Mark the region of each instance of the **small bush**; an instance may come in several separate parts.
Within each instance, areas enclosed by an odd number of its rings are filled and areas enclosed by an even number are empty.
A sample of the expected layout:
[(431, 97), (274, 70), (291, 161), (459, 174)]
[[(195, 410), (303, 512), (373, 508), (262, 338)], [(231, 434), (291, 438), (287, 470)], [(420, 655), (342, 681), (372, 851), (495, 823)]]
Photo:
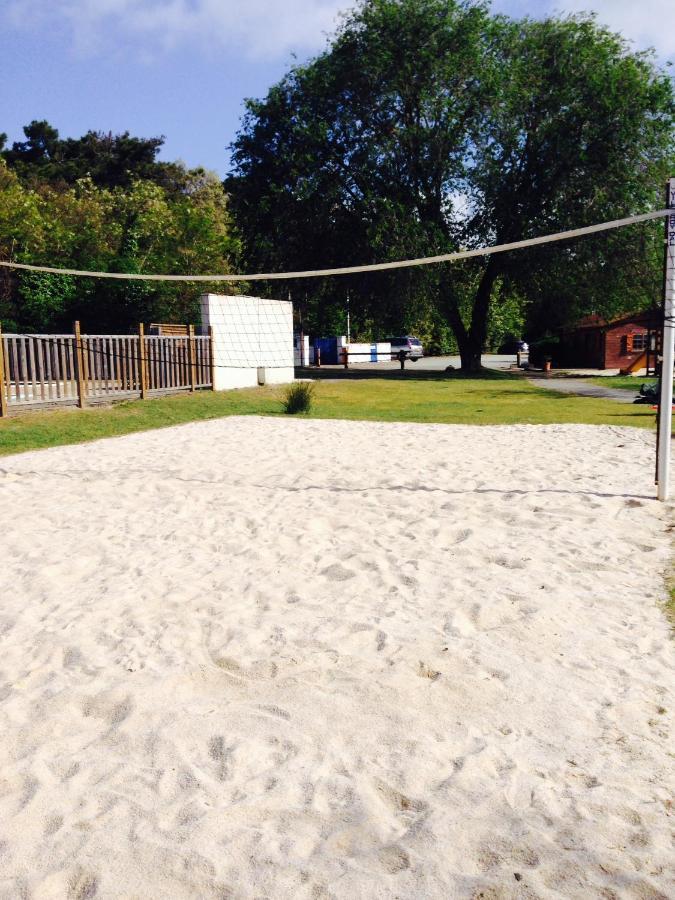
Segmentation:
[(312, 403), (314, 390), (314, 385), (306, 382), (297, 382), (288, 386), (285, 391), (282, 401), (282, 405), (285, 413), (290, 414), (306, 413), (310, 411)]

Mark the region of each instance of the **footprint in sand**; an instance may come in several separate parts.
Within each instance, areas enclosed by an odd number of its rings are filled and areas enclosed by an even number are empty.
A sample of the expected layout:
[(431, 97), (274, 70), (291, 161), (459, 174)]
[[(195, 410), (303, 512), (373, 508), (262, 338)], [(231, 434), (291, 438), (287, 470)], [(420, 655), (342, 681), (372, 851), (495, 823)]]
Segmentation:
[(59, 815), (55, 815), (47, 818), (44, 829), (44, 835), (47, 837), (52, 835), (59, 831), (63, 825), (63, 816)]
[(98, 891), (98, 879), (96, 875), (79, 868), (70, 878), (68, 882), (67, 893), (68, 900), (90, 900), (96, 896)]
[(409, 797), (401, 792), (392, 787), (385, 782), (376, 778), (374, 783), (379, 795), (389, 808), (396, 813), (401, 813), (419, 820), (424, 817), (428, 810), (428, 804), (424, 801)]
[(379, 851), (378, 856), (379, 861), (387, 872), (391, 874), (395, 874), (410, 867), (410, 860), (407, 852), (397, 845), (389, 845), (384, 847)]
[(210, 739), (208, 747), (209, 756), (216, 764), (216, 773), (219, 781), (224, 781), (228, 778), (230, 770), (230, 763), (235, 747), (226, 747), (222, 736), (216, 735)]
[(505, 864), (511, 867), (515, 865), (532, 869), (537, 868), (540, 864), (539, 856), (534, 849), (526, 845), (520, 846), (503, 839), (495, 838), (495, 839), (479, 847), (476, 857), (477, 864), (482, 871), (486, 873)]
[(291, 714), (287, 711), (277, 706), (273, 705), (260, 705), (258, 708), (263, 712), (276, 717), (286, 720), (291, 720)]
[(278, 671), (277, 663), (264, 660), (255, 661), (246, 669), (240, 665), (237, 661), (227, 657), (218, 657), (214, 659), (214, 664), (230, 675), (242, 678), (249, 678), (255, 680), (264, 680), (276, 678)]
[(125, 721), (133, 711), (134, 705), (130, 696), (121, 701), (117, 701), (103, 693), (97, 696), (88, 698), (84, 701), (82, 712), (85, 717), (92, 717), (101, 718), (107, 721), (110, 728), (115, 728)]
[(336, 582), (342, 582), (350, 579), (356, 576), (354, 572), (346, 568), (339, 563), (335, 563), (322, 570), (320, 574), (327, 578), (328, 580)]
[(522, 559), (508, 558), (504, 556), (498, 556), (492, 559), (492, 562), (498, 566), (512, 570), (521, 570), (526, 568), (526, 564)]

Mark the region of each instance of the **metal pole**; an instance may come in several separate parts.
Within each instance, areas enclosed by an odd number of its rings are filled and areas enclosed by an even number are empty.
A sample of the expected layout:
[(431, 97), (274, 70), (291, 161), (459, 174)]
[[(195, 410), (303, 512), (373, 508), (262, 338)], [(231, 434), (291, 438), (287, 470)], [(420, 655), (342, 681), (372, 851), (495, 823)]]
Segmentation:
[(195, 345), (194, 325), (190, 324), (188, 327), (188, 349), (189, 371), (189, 375), (190, 393), (194, 393), (196, 388)]
[(350, 337), (350, 297), (348, 292), (346, 301), (347, 303), (347, 342), (348, 346), (351, 342)]
[(675, 177), (668, 180), (666, 207), (674, 210), (666, 219), (665, 276), (663, 336), (658, 433), (657, 481), (658, 485), (657, 497), (661, 501), (668, 500), (670, 492), (670, 469), (673, 389), (673, 374), (675, 359)]
[(211, 390), (215, 392), (216, 370), (215, 361), (214, 338), (213, 325), (208, 325), (209, 347), (209, 365), (211, 385)]

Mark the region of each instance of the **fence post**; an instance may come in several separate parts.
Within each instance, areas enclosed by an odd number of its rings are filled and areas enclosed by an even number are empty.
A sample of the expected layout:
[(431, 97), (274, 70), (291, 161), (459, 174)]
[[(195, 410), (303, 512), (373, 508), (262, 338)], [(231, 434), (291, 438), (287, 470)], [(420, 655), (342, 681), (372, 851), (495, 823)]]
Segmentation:
[(145, 348), (145, 342), (144, 327), (143, 323), (140, 323), (138, 332), (139, 340), (139, 364), (140, 386), (140, 398), (145, 400), (147, 391), (147, 362)]
[(78, 407), (83, 408), (86, 404), (86, 388), (84, 378), (84, 356), (80, 325), (79, 320), (74, 322), (73, 326), (75, 346), (75, 374), (77, 389), (77, 403)]
[(194, 330), (194, 325), (190, 324), (188, 327), (188, 357), (190, 380), (190, 392), (194, 394), (195, 388), (195, 353)]
[(209, 347), (209, 360), (211, 383), (211, 389), (215, 392), (215, 353), (214, 340), (213, 325), (208, 325)]
[[(6, 395), (5, 382), (4, 347), (1, 326), (0, 329), (0, 417), (5, 417), (8, 413), (8, 392)], [(10, 388), (8, 384), (6, 388)]]

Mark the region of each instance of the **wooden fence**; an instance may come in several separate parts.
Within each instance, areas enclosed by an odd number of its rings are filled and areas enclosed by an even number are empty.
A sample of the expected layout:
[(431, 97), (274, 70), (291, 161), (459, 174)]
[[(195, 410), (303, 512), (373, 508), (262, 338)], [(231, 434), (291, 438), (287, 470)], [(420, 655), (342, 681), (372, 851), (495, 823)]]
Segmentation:
[(213, 388), (213, 368), (212, 335), (195, 337), (193, 326), (189, 327), (187, 335), (145, 335), (142, 325), (137, 335), (84, 335), (80, 333), (79, 323), (75, 323), (73, 334), (32, 335), (0, 334), (0, 415), (31, 409), (65, 405), (83, 406), (139, 397)]

